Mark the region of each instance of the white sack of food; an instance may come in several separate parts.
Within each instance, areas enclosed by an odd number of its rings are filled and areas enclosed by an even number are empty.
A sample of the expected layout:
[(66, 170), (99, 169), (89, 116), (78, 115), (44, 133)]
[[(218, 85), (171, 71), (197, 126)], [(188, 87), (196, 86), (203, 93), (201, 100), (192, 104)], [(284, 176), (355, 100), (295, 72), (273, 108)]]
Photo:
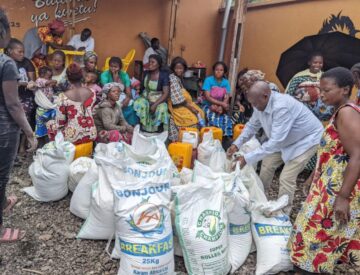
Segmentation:
[(98, 180), (92, 187), (91, 201), (89, 214), (86, 219), (86, 220), (76, 238), (86, 239), (103, 240), (107, 240), (114, 235), (115, 229), (115, 218), (113, 210), (114, 203), (112, 190), (109, 179), (109, 174), (106, 168), (109, 163), (115, 161), (115, 156), (117, 152), (117, 143), (104, 144), (100, 143), (96, 146), (94, 158), (98, 168)]
[(86, 157), (81, 157), (79, 158), (78, 158), (70, 164), (70, 172), (68, 180), (68, 186), (70, 191), (73, 192), (80, 181), (83, 177), (93, 165), (96, 165), (94, 160), (90, 158)]
[(66, 160), (69, 165), (73, 162), (75, 154), (75, 149), (76, 151), (75, 145), (67, 141), (65, 141), (63, 136), (61, 132), (59, 132), (55, 138), (55, 140), (50, 142), (44, 145), (41, 149), (48, 150), (55, 150), (58, 146), (59, 143), (56, 140), (56, 138), (57, 136), (60, 141), (61, 139), (61, 146)]
[(198, 146), (197, 156), (197, 160), (203, 164), (209, 166), (212, 153), (216, 150), (216, 148), (214, 140), (212, 131), (209, 131), (204, 133), (202, 141)]
[(68, 187), (67, 183), (69, 174), (69, 163), (67, 159), (66, 153), (72, 145), (65, 142), (62, 134), (58, 133), (51, 147), (44, 147), (37, 150), (33, 163), (29, 166), (29, 173), (32, 180), (33, 186), (24, 188), (23, 191), (38, 201), (46, 202), (59, 200), (66, 196), (68, 192)]
[(172, 176), (171, 168), (172, 164), (165, 158), (166, 148), (163, 142), (156, 140), (156, 151), (149, 155), (145, 155), (140, 153), (131, 146), (126, 144), (119, 144), (118, 149), (119, 153), (112, 162), (104, 166), (109, 178), (114, 194), (114, 209), (116, 220), (116, 234), (117, 242), (120, 246), (120, 256), (121, 260), (118, 274), (124, 275), (131, 274), (144, 274), (151, 270), (152, 274), (175, 274), (174, 267), (173, 244), (173, 235), (171, 223), (171, 216), (169, 207), (171, 197), (170, 180)]
[(214, 172), (208, 167), (196, 161), (194, 169), (194, 180), (201, 178), (208, 181), (215, 181), (219, 179), (223, 180), (225, 184), (225, 203), (228, 215), (229, 223), (228, 231), (229, 247), (229, 261), (232, 267), (231, 272), (236, 271), (245, 261), (250, 251), (252, 244), (252, 239), (250, 221), (250, 213), (247, 209), (250, 205), (250, 196), (247, 188), (243, 185), (239, 165), (237, 163), (235, 170), (231, 173), (218, 173)]
[(284, 272), (292, 270), (293, 266), (290, 260), (289, 251), (287, 247), (288, 240), (292, 229), (292, 225), (288, 216), (283, 214), (282, 211), (277, 212), (273, 217), (266, 217), (258, 211), (254, 210), (251, 214), (251, 225), (253, 237), (256, 245), (257, 252), (256, 271), (256, 275), (269, 274), (276, 274), (282, 271)]
[(177, 191), (175, 202), (176, 206), (176, 229), (181, 245), (188, 274), (193, 275), (203, 274), (212, 275), (225, 275), (230, 271), (231, 267), (228, 260), (228, 240), (227, 236), (228, 224), (227, 215), (224, 203), (224, 182), (220, 179), (213, 181), (203, 180), (199, 178), (194, 180), (196, 182), (185, 185), (181, 189)]
[[(165, 143), (167, 139), (168, 135), (167, 131), (157, 134), (151, 134), (140, 131), (140, 126), (136, 125), (134, 129), (132, 140), (132, 147), (135, 152), (139, 152), (145, 155), (151, 155), (157, 148), (156, 141), (161, 141), (159, 142)], [(167, 150), (163, 153), (163, 157), (171, 163), (172, 177), (170, 181), (171, 185), (180, 185), (180, 175), (177, 168), (174, 163)]]
[(83, 219), (85, 219), (88, 217), (90, 209), (92, 194), (92, 188), (98, 185), (99, 176), (98, 172), (98, 168), (94, 160), (91, 164), (91, 166), (85, 175), (83, 176), (73, 192), (70, 203), (70, 211), (75, 215)]
[(183, 186), (183, 184), (189, 184), (187, 183), (191, 182), (193, 174), (193, 170), (185, 167), (184, 166), (180, 172), (180, 182)]

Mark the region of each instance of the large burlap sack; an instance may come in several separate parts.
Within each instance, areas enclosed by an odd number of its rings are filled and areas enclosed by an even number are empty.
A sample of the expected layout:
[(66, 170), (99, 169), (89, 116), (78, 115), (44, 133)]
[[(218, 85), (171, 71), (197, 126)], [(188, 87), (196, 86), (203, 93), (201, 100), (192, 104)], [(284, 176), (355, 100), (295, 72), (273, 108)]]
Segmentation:
[(179, 238), (183, 253), (186, 267), (188, 274), (193, 275), (202, 274), (213, 275), (211, 274), (224, 275), (229, 272), (231, 267), (228, 260), (228, 240), (227, 236), (228, 224), (227, 215), (224, 204), (224, 182), (220, 179), (213, 181), (204, 180), (197, 178), (194, 183), (190, 183), (177, 191), (175, 202), (176, 204), (176, 232)]
[(66, 196), (68, 192), (68, 187), (67, 183), (69, 174), (69, 157), (72, 158), (67, 153), (76, 147), (73, 145), (65, 142), (62, 134), (58, 133), (53, 143), (49, 146), (38, 149), (34, 157), (34, 161), (29, 168), (29, 173), (33, 183), (33, 186), (24, 188), (25, 192), (36, 200), (44, 202), (55, 201), (59, 200)]
[(90, 209), (92, 194), (92, 188), (98, 185), (99, 176), (98, 172), (98, 168), (95, 161), (91, 162), (91, 166), (85, 175), (81, 179), (73, 192), (70, 203), (70, 211), (75, 215), (83, 219), (85, 219), (88, 217)]
[(127, 144), (122, 144), (118, 148), (119, 154), (109, 163), (103, 166), (114, 193), (114, 208), (116, 220), (116, 238), (120, 248), (120, 254), (121, 260), (118, 274), (141, 274), (148, 273), (148, 269), (154, 274), (174, 274), (173, 237), (171, 222), (171, 218), (169, 206), (171, 197), (170, 180), (172, 176), (172, 164), (164, 157), (167, 153), (163, 142), (156, 140), (156, 151), (149, 155), (145, 155)]
[(70, 165), (70, 172), (68, 180), (68, 186), (70, 191), (73, 192), (83, 177), (88, 171), (91, 167), (96, 166), (95, 162), (93, 159), (86, 157), (81, 157), (73, 161)]

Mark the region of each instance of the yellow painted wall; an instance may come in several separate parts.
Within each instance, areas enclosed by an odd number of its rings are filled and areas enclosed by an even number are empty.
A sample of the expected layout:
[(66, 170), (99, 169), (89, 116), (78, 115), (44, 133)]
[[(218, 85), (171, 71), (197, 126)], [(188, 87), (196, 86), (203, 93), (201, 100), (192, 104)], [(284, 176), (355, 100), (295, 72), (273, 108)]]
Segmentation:
[(283, 52), (305, 36), (317, 34), (321, 28), (324, 20), (328, 18), (332, 13), (336, 15), (342, 10), (342, 15), (349, 16), (353, 21), (358, 30), (360, 27), (360, 18), (359, 14), (360, 8), (360, 0), (309, 0), (307, 1), (299, 1), (299, 3), (289, 3), (280, 5), (259, 7), (249, 9), (247, 15), (241, 59), (241, 67), (246, 67), (259, 69), (265, 72), (266, 76), (269, 80), (281, 85), (276, 76), (276, 70), (280, 56)]
[[(244, 41), (241, 58), (241, 68), (246, 67), (260, 69), (265, 72), (268, 79), (280, 85), (275, 73), (281, 53), (305, 36), (318, 33), (324, 21), (332, 14), (338, 14), (341, 10), (343, 15), (350, 16), (359, 30), (360, 28), (360, 0), (305, 0), (297, 2), (290, 2), (278, 5), (271, 5), (248, 9), (244, 34)], [(89, 17), (89, 19), (76, 24), (74, 32), (79, 33), (85, 26), (91, 28), (96, 42), (96, 50), (100, 57), (100, 68), (107, 56), (116, 55), (123, 56), (132, 48), (136, 49), (135, 59), (142, 59), (145, 48), (142, 41), (137, 35), (142, 31), (147, 31), (149, 35), (159, 37), (163, 45), (167, 47), (167, 42), (169, 31), (171, 0), (85, 0), (78, 1), (77, 6), (84, 2), (88, 6), (96, 3), (95, 13), (85, 14), (77, 18)], [(218, 12), (223, 0), (179, 0), (179, 6), (177, 19), (176, 38), (174, 45), (174, 55), (182, 55), (191, 64), (200, 60), (208, 66), (208, 73), (211, 73), (211, 66), (217, 59), (220, 41), (223, 13)], [(37, 9), (35, 3), (50, 3), (65, 2), (65, 0), (1, 0), (1, 6), (5, 8), (10, 19), (13, 23), (12, 32), (14, 37), (21, 39), (28, 28), (35, 26), (31, 21), (31, 15), (38, 15), (45, 11), (49, 16), (49, 20), (40, 24), (45, 24), (54, 18), (55, 11), (65, 9), (67, 4), (54, 5), (50, 7)], [(232, 33), (232, 22), (230, 16), (229, 33), (227, 38), (225, 60), (229, 61)], [(132, 74), (133, 71), (131, 67), (128, 73)], [(181, 51), (182, 46), (186, 49)]]
[[(92, 30), (96, 45), (96, 50), (100, 58), (100, 68), (107, 56), (116, 55), (123, 56), (132, 48), (136, 49), (135, 59), (142, 60), (145, 49), (143, 42), (137, 35), (144, 30), (151, 36), (160, 38), (162, 45), (167, 47), (169, 31), (171, 0), (82, 0), (76, 4), (77, 8), (83, 3), (90, 8), (93, 4), (97, 4), (95, 12), (78, 16), (79, 19), (89, 17), (89, 19), (76, 24), (74, 33), (79, 33), (85, 26)], [(185, 48), (183, 55), (190, 64), (200, 60), (209, 66), (215, 61), (219, 45), (220, 32), (218, 28), (222, 16), (218, 12), (223, 0), (180, 0), (177, 19), (176, 39), (174, 45), (174, 54), (180, 55), (182, 44)], [(66, 0), (1, 0), (0, 6), (4, 7), (12, 24), (12, 36), (22, 40), (24, 32), (35, 25), (31, 21), (31, 16), (45, 12), (49, 15), (49, 19), (39, 24), (44, 25), (53, 20), (56, 10), (66, 9), (66, 4), (53, 5), (49, 7), (35, 8), (36, 1), (40, 7), (45, 2), (51, 3), (64, 2)], [(134, 72), (130, 67), (129, 73)]]

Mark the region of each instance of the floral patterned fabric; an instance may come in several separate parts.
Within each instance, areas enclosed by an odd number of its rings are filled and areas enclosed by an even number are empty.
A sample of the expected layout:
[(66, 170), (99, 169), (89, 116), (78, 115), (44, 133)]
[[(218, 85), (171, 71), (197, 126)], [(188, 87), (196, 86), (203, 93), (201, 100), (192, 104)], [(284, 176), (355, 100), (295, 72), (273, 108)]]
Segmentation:
[(44, 43), (54, 43), (58, 45), (62, 45), (63, 43), (63, 39), (60, 37), (56, 37), (51, 34), (51, 31), (49, 27), (47, 26), (41, 26), (43, 27), (38, 27), (38, 33), (40, 40)]
[(70, 100), (64, 93), (61, 93), (55, 102), (57, 104), (56, 115), (56, 119), (51, 121), (47, 124), (48, 130), (48, 134), (51, 140), (53, 140), (58, 130), (61, 130), (64, 136), (65, 140), (70, 142), (76, 145), (86, 143), (91, 141), (95, 141), (97, 134), (92, 114), (92, 110), (94, 106), (96, 99), (96, 95), (95, 93), (84, 102), (83, 103)]
[[(339, 223), (335, 220), (334, 209), (333, 210), (335, 199), (343, 183), (343, 175), (349, 161), (349, 157), (346, 153), (339, 138), (339, 134), (334, 124), (335, 115), (325, 130), (318, 151), (318, 159), (315, 174), (309, 194), (305, 202), (296, 219), (289, 242), (290, 255), (293, 263), (300, 268), (309, 272), (320, 273), (332, 273), (335, 266), (338, 262), (345, 262), (354, 265), (360, 265), (360, 178), (355, 186), (350, 198), (350, 220), (345, 227), (339, 227)], [(350, 106), (360, 113), (360, 108), (352, 104), (347, 104)]]

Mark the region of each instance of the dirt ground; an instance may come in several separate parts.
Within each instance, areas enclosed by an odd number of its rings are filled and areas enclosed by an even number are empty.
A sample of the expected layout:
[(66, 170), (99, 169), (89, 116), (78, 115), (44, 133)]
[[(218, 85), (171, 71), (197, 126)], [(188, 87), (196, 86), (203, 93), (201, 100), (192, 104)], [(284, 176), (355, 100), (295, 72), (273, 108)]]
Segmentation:
[[(26, 236), (22, 241), (10, 244), (0, 244), (0, 274), (7, 275), (21, 275), (42, 274), (46, 275), (69, 274), (117, 274), (118, 261), (112, 259), (104, 252), (106, 241), (77, 240), (75, 237), (84, 221), (70, 213), (69, 208), (71, 193), (59, 202), (43, 203), (37, 202), (21, 191), (22, 188), (31, 185), (31, 180), (28, 174), (28, 167), (32, 160), (30, 155), (25, 162), (19, 167), (14, 168), (7, 190), (7, 194), (16, 194), (20, 200), (10, 215), (5, 217), (5, 226), (18, 227), (27, 230)], [(255, 274), (256, 253), (251, 253), (244, 265), (234, 274)], [(293, 222), (304, 198), (301, 191), (296, 192), (294, 211), (291, 217)], [(339, 267), (335, 274), (360, 274), (360, 269), (347, 266)], [(187, 274), (182, 257), (176, 257), (176, 271), (180, 274)], [(277, 192), (278, 181), (277, 176), (274, 180), (273, 188), (270, 192), (270, 197), (274, 198)], [(300, 175), (298, 185), (304, 181), (306, 175)]]

